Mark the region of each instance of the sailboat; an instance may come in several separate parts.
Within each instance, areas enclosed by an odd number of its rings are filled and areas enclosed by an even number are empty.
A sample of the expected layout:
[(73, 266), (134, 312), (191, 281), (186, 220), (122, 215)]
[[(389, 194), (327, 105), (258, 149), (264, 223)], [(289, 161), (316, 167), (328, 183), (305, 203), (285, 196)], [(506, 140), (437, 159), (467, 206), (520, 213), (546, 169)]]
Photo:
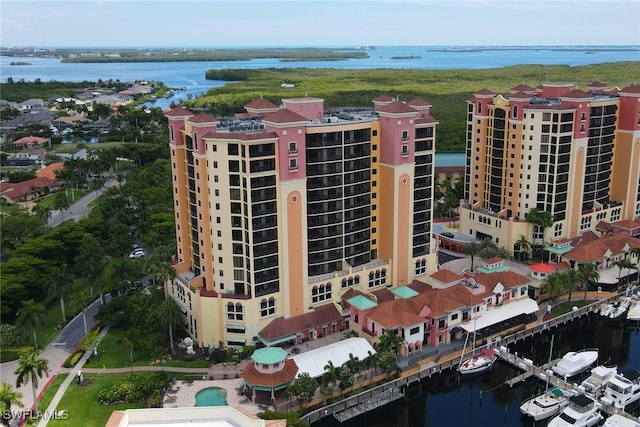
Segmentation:
[(476, 354), (475, 344), (476, 340), (476, 322), (474, 319), (474, 327), (472, 343), (472, 353), (471, 357), (463, 361), (465, 349), (470, 335), (468, 333), (464, 345), (458, 370), (462, 375), (477, 374), (482, 373), (490, 369), (497, 359), (497, 356), (495, 350), (486, 347)]
[[(520, 407), (521, 413), (531, 417), (536, 421), (542, 420), (558, 414), (562, 410), (569, 404), (569, 398), (572, 394), (557, 387), (549, 388), (549, 381), (551, 373), (547, 371), (546, 378), (546, 382), (545, 391), (525, 401)], [(549, 357), (549, 364), (552, 360), (552, 353), (554, 336), (552, 334)]]

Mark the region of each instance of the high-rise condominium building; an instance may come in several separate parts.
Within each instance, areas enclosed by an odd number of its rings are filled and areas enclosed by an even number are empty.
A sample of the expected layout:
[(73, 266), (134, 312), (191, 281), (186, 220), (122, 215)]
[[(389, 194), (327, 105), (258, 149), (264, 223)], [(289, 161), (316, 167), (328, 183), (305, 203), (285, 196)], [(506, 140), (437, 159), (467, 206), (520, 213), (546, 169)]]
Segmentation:
[[(177, 241), (176, 277), (167, 287), (167, 293), (181, 305), (189, 334), (201, 345), (250, 346), (259, 339), (260, 331), (276, 319), (298, 318), (311, 313), (326, 313), (328, 304), (341, 315), (340, 296), (350, 288), (366, 292), (386, 287), (410, 284), (416, 276), (436, 271), (435, 249), (431, 237), (434, 148), (437, 121), (429, 114), (430, 104), (420, 98), (404, 103), (383, 95), (373, 101), (374, 108), (342, 108), (325, 111), (323, 99), (308, 97), (283, 99), (280, 107), (262, 98), (245, 105), (246, 113), (230, 118), (217, 118), (205, 112), (196, 113), (180, 107), (168, 111)], [(344, 318), (327, 325), (329, 329), (344, 328)]]
[[(546, 83), (536, 88), (523, 85), (515, 86), (508, 94), (498, 95), (484, 88), (467, 101), (466, 167), (465, 196), (460, 216), (460, 231), (471, 236), (490, 239), (512, 251), (518, 252), (517, 241), (523, 237), (539, 242), (577, 236), (588, 230), (594, 230), (600, 221), (613, 222), (640, 217), (640, 87), (634, 84), (621, 89), (606, 89), (602, 83), (593, 83), (585, 91), (576, 89), (570, 84)], [(543, 229), (526, 222), (526, 216), (533, 208), (551, 213), (553, 224)]]

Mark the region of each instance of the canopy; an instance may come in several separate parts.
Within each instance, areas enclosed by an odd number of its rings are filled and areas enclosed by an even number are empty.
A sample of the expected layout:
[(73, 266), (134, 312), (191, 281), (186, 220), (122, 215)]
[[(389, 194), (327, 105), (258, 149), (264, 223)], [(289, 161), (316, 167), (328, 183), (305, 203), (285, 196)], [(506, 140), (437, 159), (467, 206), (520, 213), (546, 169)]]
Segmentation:
[(484, 328), (515, 317), (522, 314), (530, 314), (538, 311), (539, 307), (535, 300), (528, 298), (523, 298), (518, 300), (505, 303), (498, 307), (491, 308), (481, 314), (475, 321), (459, 325), (468, 332), (473, 332), (475, 323), (475, 329), (479, 330)]
[(324, 367), (332, 360), (334, 366), (339, 367), (349, 360), (349, 353), (356, 357), (361, 361), (369, 357), (369, 352), (376, 354), (375, 350), (365, 338), (349, 338), (320, 348), (308, 351), (292, 357), (299, 369), (297, 375), (307, 372), (311, 377), (316, 378), (321, 376), (325, 371)]

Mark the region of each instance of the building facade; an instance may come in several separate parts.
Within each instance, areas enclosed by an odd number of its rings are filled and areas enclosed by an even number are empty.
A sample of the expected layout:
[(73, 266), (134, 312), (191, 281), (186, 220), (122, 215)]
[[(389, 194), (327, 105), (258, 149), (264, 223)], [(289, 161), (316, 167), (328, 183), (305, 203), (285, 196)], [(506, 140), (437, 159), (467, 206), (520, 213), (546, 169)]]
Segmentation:
[(431, 240), (434, 146), (437, 121), (429, 114), (430, 103), (420, 99), (405, 103), (383, 96), (373, 100), (374, 109), (347, 108), (325, 111), (323, 99), (310, 97), (283, 99), (281, 107), (261, 98), (245, 106), (246, 113), (232, 118), (219, 118), (178, 107), (167, 112), (173, 179), (177, 243), (176, 276), (167, 286), (167, 294), (181, 305), (189, 335), (201, 346), (239, 346), (255, 344), (261, 330), (278, 317), (291, 318), (313, 311), (317, 307), (334, 303), (338, 309), (342, 294), (350, 289), (372, 290), (411, 283), (415, 275), (436, 271), (436, 248)]
[[(512, 88), (508, 94), (500, 95), (484, 89), (474, 94), (467, 104), (465, 199), (460, 211), (460, 232), (483, 239), (488, 238), (514, 252), (518, 251), (517, 240), (524, 236), (539, 242), (575, 236), (596, 228), (600, 221), (613, 222), (640, 218), (640, 86), (634, 85), (608, 90), (600, 83), (592, 83), (585, 92), (570, 85), (546, 83), (536, 88), (520, 85)], [(552, 213), (553, 226), (541, 230), (526, 222), (526, 215), (533, 208)]]

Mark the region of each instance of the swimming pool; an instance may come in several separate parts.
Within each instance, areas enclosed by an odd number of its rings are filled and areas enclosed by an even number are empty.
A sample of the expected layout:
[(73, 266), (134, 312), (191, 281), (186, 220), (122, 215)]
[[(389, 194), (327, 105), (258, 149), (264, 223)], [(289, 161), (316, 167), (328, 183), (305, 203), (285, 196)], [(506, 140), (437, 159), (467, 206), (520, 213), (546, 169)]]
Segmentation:
[(202, 390), (197, 393), (195, 397), (196, 399), (195, 407), (208, 406), (223, 406), (227, 405), (226, 398), (226, 390), (222, 388), (218, 387), (210, 387)]

